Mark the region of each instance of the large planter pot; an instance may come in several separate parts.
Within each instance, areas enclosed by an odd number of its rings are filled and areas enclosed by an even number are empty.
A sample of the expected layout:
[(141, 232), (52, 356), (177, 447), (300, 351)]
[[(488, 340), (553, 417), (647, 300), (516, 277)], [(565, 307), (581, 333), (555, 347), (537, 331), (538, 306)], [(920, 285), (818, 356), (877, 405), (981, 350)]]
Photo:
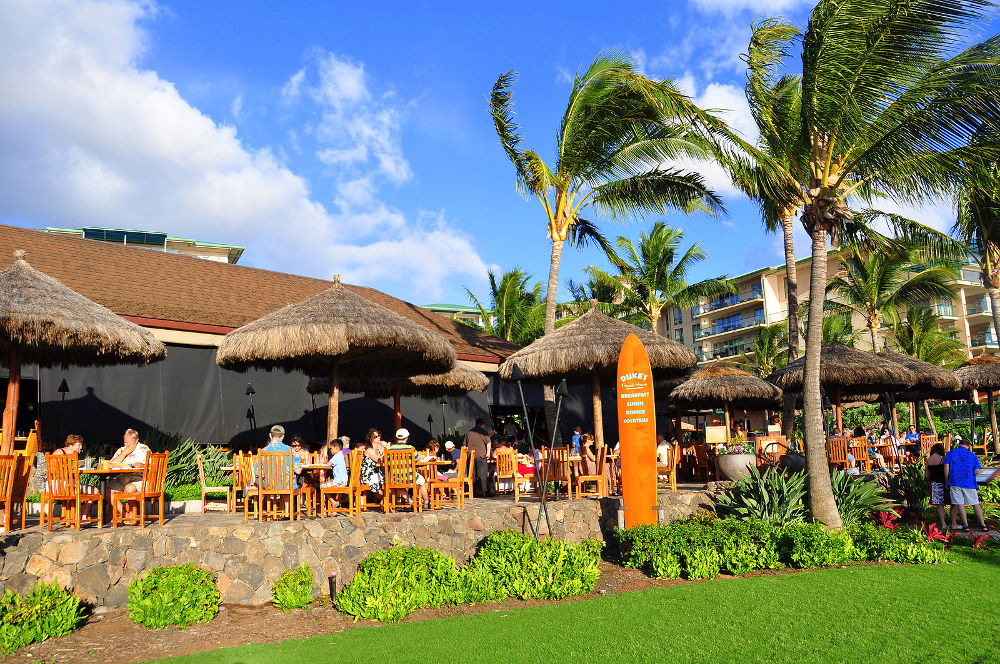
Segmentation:
[(805, 470), (806, 466), (806, 459), (804, 455), (796, 453), (785, 454), (780, 456), (780, 466), (789, 472), (799, 472)]
[(756, 456), (751, 454), (725, 454), (716, 457), (716, 467), (719, 479), (734, 480), (738, 478), (748, 476), (750, 468), (756, 466)]

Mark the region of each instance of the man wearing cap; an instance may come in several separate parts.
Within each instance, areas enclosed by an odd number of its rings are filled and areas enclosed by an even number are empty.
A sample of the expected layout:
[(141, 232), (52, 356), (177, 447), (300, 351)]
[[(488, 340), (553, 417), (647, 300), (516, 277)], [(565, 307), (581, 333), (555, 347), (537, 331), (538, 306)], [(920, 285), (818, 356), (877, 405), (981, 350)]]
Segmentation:
[[(394, 444), (390, 445), (389, 449), (415, 449), (409, 442), (410, 433), (406, 428), (401, 428), (396, 431)], [(425, 478), (420, 473), (416, 473), (416, 482), (419, 488), (420, 497), (422, 502), (425, 507), (429, 507), (429, 498)]]
[(488, 459), (491, 449), (491, 441), (489, 433), (485, 428), (485, 422), (483, 418), (477, 418), (475, 427), (466, 434), (464, 444), (471, 452), (475, 452), (474, 469), (474, 490), (478, 487), (478, 496), (492, 497), (494, 493), (488, 481)]
[(446, 453), (452, 461), (454, 463), (458, 463), (460, 456), (460, 450), (456, 448), (452, 441), (447, 440), (444, 445)]

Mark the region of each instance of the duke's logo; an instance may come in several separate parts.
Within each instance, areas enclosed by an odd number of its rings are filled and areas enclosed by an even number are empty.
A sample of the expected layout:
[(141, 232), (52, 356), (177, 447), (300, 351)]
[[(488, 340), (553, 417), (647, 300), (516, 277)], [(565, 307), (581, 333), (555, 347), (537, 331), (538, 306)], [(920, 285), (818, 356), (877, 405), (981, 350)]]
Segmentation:
[(619, 380), (623, 383), (631, 380), (644, 381), (648, 379), (648, 375), (644, 373), (632, 372), (619, 376)]

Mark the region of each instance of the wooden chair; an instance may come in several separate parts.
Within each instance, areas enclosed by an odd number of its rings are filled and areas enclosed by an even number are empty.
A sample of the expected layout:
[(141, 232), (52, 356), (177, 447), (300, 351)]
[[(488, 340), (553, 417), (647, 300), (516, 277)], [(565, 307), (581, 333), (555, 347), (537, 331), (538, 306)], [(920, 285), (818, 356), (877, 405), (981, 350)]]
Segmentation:
[(846, 468), (848, 464), (847, 453), (847, 437), (832, 437), (828, 439), (827, 446), (828, 461), (831, 466), (842, 467)]
[[(467, 499), (473, 499), (473, 493), (475, 458), (475, 450), (468, 450), (468, 456), (464, 474), (461, 474), (463, 485), (465, 488)], [(467, 447), (463, 447), (463, 450), (467, 450)]]
[(870, 472), (872, 461), (868, 453), (869, 444), (866, 437), (857, 437), (855, 438), (850, 438), (848, 442), (848, 452), (855, 457), (855, 461), (860, 471), (865, 472)]
[[(148, 454), (139, 491), (134, 493), (129, 493), (122, 491), (113, 491), (111, 495), (112, 521), (113, 527), (117, 527), (119, 522), (128, 523), (135, 523), (144, 529), (147, 521), (156, 519), (162, 526), (164, 522), (164, 495), (165, 479), (169, 452), (159, 454)], [(147, 515), (146, 508), (147, 500), (158, 504), (158, 513)], [(123, 516), (119, 518), (117, 506), (118, 501), (122, 503)]]
[[(364, 453), (362, 447), (352, 451), (350, 458), (349, 481), (347, 486), (328, 486), (320, 488), (320, 506), (321, 518), (337, 513), (346, 513), (350, 515), (359, 514), (365, 506), (365, 496), (370, 487), (360, 484), (360, 471)], [(347, 507), (331, 507), (332, 498), (337, 495), (347, 495)]]
[[(972, 449), (973, 452), (982, 459), (986, 459), (989, 453), (990, 445), (989, 437), (990, 433), (988, 426), (983, 432), (981, 444), (977, 444), (977, 440), (973, 440)], [(950, 448), (946, 448), (947, 452)]]
[[(233, 512), (233, 487), (229, 486), (207, 486), (203, 463), (203, 458), (201, 454), (196, 454), (196, 460), (201, 488), (202, 514), (206, 513), (207, 510)], [(221, 504), (217, 502), (209, 503), (207, 497), (207, 493), (225, 493), (225, 504)]]
[[(465, 477), (468, 465), (468, 459), (474, 456), (474, 452), (470, 451), (467, 447), (463, 447), (460, 452), (455, 478), (444, 480), (435, 479), (429, 486), (431, 509), (434, 510), (446, 505), (453, 505), (460, 509), (465, 507), (466, 487)], [(448, 500), (445, 496), (445, 491), (451, 491), (452, 498)]]
[[(535, 483), (535, 475), (525, 476), (520, 474), (517, 459), (517, 454), (513, 449), (497, 451), (496, 456), (496, 469), (495, 478), (497, 494), (511, 492), (514, 496), (514, 502), (519, 503), (521, 492), (521, 485), (528, 482)], [(501, 490), (501, 482), (509, 482), (512, 486)]]
[[(100, 529), (102, 525), (103, 505), (103, 495), (99, 493), (82, 493), (80, 484), (78, 455), (58, 455), (46, 454), (46, 483), (41, 496), (41, 517), (43, 526), (47, 515), (49, 532), (57, 519), (54, 508), (57, 503), (61, 506), (61, 513), (58, 519), (60, 523), (73, 526), (76, 530), (80, 530), (83, 523), (97, 523)], [(98, 515), (93, 518), (82, 516), (83, 507), (96, 502)]]
[(12, 529), (14, 505), (19, 505), (20, 510), (21, 530), (25, 528), (26, 505), (23, 496), (19, 502), (16, 487), (18, 483), (21, 468), (25, 463), (26, 456), (18, 455), (5, 455), (0, 457), (0, 504), (4, 511), (4, 533), (10, 533)]
[(400, 492), (410, 492), (412, 500), (412, 508), (415, 513), (422, 511), (422, 503), (419, 492), (415, 462), (415, 452), (414, 448), (400, 449), (390, 449), (386, 450), (384, 463), (385, 471), (383, 509), (387, 514), (407, 506), (399, 500)]
[[(569, 500), (573, 497), (571, 478), (571, 464), (569, 460), (570, 447), (554, 447), (549, 450), (548, 458), (546, 456), (546, 468), (541, 469), (543, 472), (541, 482), (546, 484), (541, 490), (548, 491), (548, 483), (558, 483), (564, 486)], [(545, 482), (546, 476), (547, 472), (547, 483)], [(555, 494), (558, 496), (558, 489)]]
[(707, 481), (712, 473), (712, 469), (708, 459), (708, 447), (706, 443), (696, 443), (692, 446), (693, 454), (692, 477), (697, 481), (703, 480)]
[(930, 456), (930, 450), (933, 445), (939, 443), (938, 436), (934, 435), (922, 434), (920, 437), (921, 456), (926, 457)]
[[(597, 465), (597, 470), (596, 474), (590, 475), (577, 475), (575, 479), (576, 491), (576, 498), (580, 499), (585, 496), (601, 498), (607, 496), (607, 492), (605, 472), (605, 467), (607, 460), (607, 446), (605, 445), (598, 450)], [(594, 483), (595, 487), (593, 491), (586, 490), (587, 483)], [(673, 457), (673, 446), (671, 452), (671, 457)]]
[(785, 436), (776, 435), (778, 436), (761, 436), (756, 438), (759, 467), (768, 466), (776, 466), (780, 464), (780, 457), (788, 452)]
[(257, 455), (257, 500), (258, 520), (263, 521), (265, 517), (278, 518), (281, 503), (287, 500), (287, 509), (286, 513), (290, 520), (295, 520), (300, 517), (298, 508), (302, 490), (296, 487), (295, 476), (291, 451), (283, 452), (262, 452)]
[[(234, 511), (238, 513), (240, 507), (244, 508), (244, 517), (246, 522), (255, 507), (258, 520), (260, 503), (255, 471), (257, 463), (256, 455), (249, 453), (238, 453), (233, 457), (234, 474), (234, 494), (233, 498), (234, 504)], [(237, 495), (236, 491), (242, 492), (242, 502)]]

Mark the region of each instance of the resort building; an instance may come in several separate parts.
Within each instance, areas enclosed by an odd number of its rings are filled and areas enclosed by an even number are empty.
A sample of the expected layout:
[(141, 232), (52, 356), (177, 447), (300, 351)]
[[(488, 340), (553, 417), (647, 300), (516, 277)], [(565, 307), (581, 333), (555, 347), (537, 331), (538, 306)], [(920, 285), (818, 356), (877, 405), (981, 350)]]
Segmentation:
[(479, 308), (460, 305), (437, 303), (433, 304), (421, 305), (421, 308), (446, 316), (451, 319), (465, 322), (474, 325), (483, 326), (485, 322)]
[(44, 230), (49, 233), (71, 236), (83, 239), (106, 242), (188, 256), (232, 264), (236, 264), (244, 251), (244, 247), (235, 245), (211, 243), (185, 238), (172, 237), (162, 232), (91, 227), (72, 229), (49, 227)]
[[(666, 335), (694, 350), (701, 362), (750, 355), (753, 342), (761, 326), (784, 321), (788, 318), (785, 265), (761, 268), (732, 278), (739, 288), (738, 293), (703, 302), (692, 308), (667, 307), (659, 322), (658, 333)], [(958, 278), (952, 284), (956, 295), (951, 299), (923, 303), (938, 315), (940, 327), (962, 343), (964, 350), (969, 356), (983, 352), (998, 353), (998, 347), (989, 300), (977, 265), (969, 264), (961, 267)], [(809, 280), (811, 257), (796, 261), (799, 304), (809, 300)], [(884, 325), (876, 333), (878, 349), (894, 346), (891, 330)], [(832, 250), (828, 255), (828, 278), (832, 279), (841, 269), (839, 254)], [(857, 347), (871, 350), (871, 342), (868, 333), (858, 334)], [(856, 316), (852, 322), (854, 330), (866, 331), (864, 320)]]

